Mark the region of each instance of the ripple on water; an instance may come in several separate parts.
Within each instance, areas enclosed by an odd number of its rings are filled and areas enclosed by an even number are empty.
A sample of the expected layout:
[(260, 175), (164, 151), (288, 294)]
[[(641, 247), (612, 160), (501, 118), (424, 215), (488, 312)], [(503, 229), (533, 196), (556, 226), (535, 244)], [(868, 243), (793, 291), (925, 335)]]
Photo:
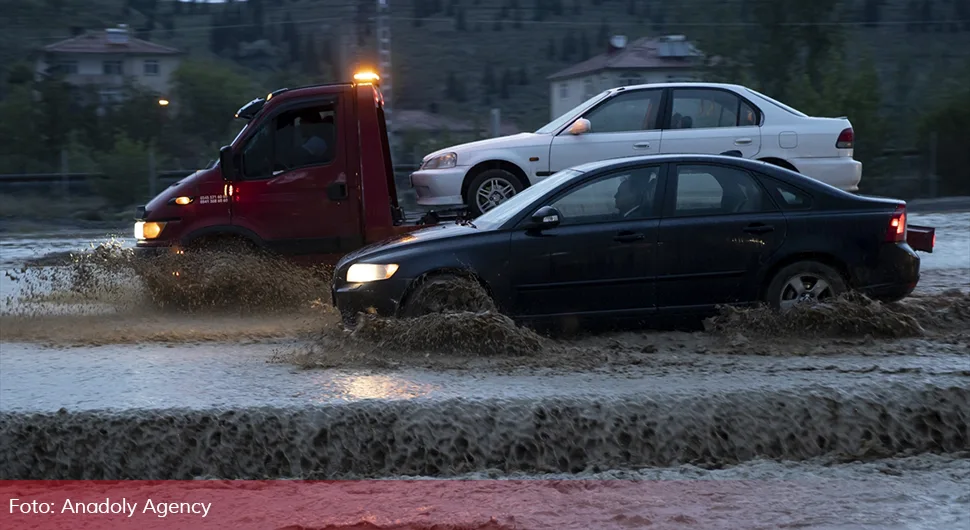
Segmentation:
[(739, 391), (688, 397), (595, 399), (481, 400), (366, 402), (304, 409), (256, 408), (218, 411), (162, 410), (110, 412), (0, 413), (0, 479), (189, 479), (200, 476), (228, 478), (331, 477), (373, 477), (393, 475), (449, 476), (483, 470), (574, 473), (599, 469), (671, 466), (686, 463), (716, 467), (762, 458), (800, 460), (829, 454), (850, 460), (889, 456), (901, 453), (954, 452), (970, 449), (967, 431), (970, 412), (970, 388), (954, 386), (889, 385), (852, 393), (825, 387), (802, 393), (787, 391)]

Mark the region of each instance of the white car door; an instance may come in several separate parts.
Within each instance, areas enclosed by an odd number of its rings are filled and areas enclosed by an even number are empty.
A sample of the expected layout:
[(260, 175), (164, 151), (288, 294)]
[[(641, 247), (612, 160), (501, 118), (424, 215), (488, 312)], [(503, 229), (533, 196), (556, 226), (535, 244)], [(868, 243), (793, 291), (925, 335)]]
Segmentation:
[(577, 165), (600, 160), (660, 153), (661, 131), (659, 126), (660, 107), (663, 89), (642, 89), (621, 92), (590, 110), (582, 117), (590, 121), (590, 132), (577, 135), (571, 134), (567, 128), (553, 139), (550, 148), (550, 174)]
[(660, 148), (662, 154), (688, 153), (697, 154), (720, 154), (731, 151), (740, 151), (744, 158), (754, 158), (761, 149), (760, 117), (757, 110), (733, 92), (718, 88), (672, 88), (671, 93), (672, 101)]

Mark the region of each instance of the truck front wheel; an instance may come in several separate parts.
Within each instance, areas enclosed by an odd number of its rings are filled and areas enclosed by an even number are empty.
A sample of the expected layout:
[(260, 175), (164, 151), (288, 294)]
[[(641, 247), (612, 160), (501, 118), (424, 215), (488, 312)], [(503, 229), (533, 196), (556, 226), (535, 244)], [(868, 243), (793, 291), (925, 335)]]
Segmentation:
[(478, 174), (471, 182), (468, 188), (466, 203), (472, 215), (476, 217), (488, 211), (522, 191), (524, 186), (518, 177), (505, 169), (489, 169)]

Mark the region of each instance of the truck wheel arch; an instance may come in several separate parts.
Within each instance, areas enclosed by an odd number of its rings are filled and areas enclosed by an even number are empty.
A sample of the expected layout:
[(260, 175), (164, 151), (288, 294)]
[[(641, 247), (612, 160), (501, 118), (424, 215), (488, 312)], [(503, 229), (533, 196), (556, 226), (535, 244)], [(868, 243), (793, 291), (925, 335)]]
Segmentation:
[(473, 166), (466, 174), (463, 180), (461, 188), (461, 195), (466, 201), (470, 185), (476, 176), (482, 172), (491, 169), (501, 169), (509, 172), (519, 180), (523, 187), (523, 189), (530, 186), (530, 181), (524, 170), (514, 163), (503, 160), (494, 159), (481, 162)]
[(218, 239), (224, 238), (241, 240), (251, 244), (262, 250), (267, 248), (265, 242), (255, 233), (245, 228), (232, 225), (218, 225), (201, 228), (191, 232), (182, 239), (180, 243), (182, 247), (189, 247), (196, 245), (205, 240)]

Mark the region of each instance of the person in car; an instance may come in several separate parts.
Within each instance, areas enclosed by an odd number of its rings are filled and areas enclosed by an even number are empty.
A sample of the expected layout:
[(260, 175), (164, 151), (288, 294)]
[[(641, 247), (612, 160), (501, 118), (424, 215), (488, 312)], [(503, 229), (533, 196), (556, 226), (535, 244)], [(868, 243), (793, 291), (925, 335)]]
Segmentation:
[(622, 218), (628, 218), (645, 217), (649, 215), (653, 201), (657, 181), (655, 173), (646, 178), (633, 175), (625, 179), (620, 183), (614, 196), (615, 206)]
[(297, 167), (324, 163), (329, 160), (330, 139), (333, 135), (334, 124), (332, 115), (321, 118), (318, 112), (310, 112), (300, 116), (298, 128), (300, 145), (295, 156), (298, 160)]

